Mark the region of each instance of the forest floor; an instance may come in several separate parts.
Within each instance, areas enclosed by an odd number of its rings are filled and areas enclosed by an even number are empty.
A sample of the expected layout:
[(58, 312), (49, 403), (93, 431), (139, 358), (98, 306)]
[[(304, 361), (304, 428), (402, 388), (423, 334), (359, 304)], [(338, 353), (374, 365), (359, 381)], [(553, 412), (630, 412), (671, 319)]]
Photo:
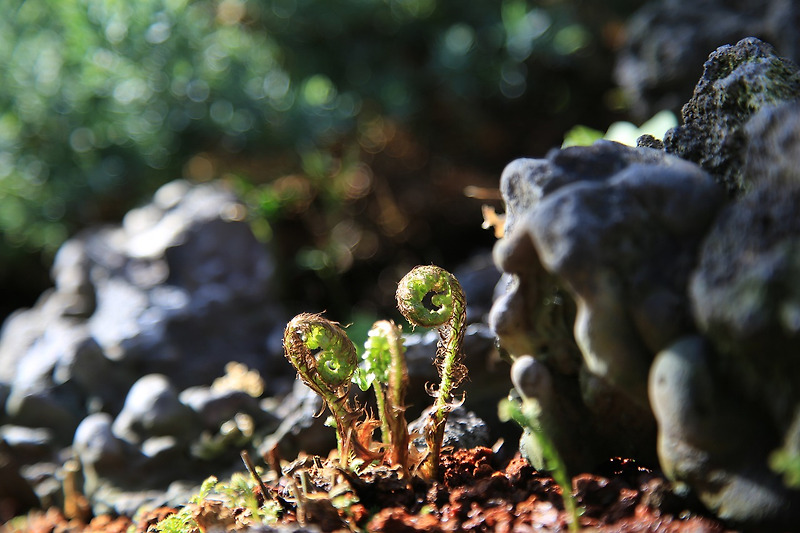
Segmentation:
[[(382, 474), (378, 468), (349, 481), (350, 503), (344, 507), (331, 505), (332, 500), (310, 494), (300, 505), (280, 496), (286, 493), (285, 475), (282, 484), (265, 484), (271, 497), (281, 502), (280, 519), (268, 527), (253, 523), (246, 509), (228, 508), (211, 499), (190, 505), (192, 519), (184, 531), (297, 531), (297, 526), (306, 526), (311, 531), (440, 532), (502, 532), (555, 531), (728, 533), (734, 530), (690, 506), (671, 491), (669, 483), (658, 473), (631, 460), (612, 459), (595, 473), (573, 477), (573, 498), (578, 510), (578, 526), (570, 527), (573, 515), (566, 510), (560, 488), (550, 476), (539, 472), (517, 455), (503, 465), (490, 448), (475, 448), (443, 454), (438, 482), (428, 483), (417, 480), (410, 486), (384, 467)], [(31, 512), (22, 524), (16, 522), (7, 532), (58, 533), (143, 533), (156, 530), (154, 525), (178, 509), (160, 508), (134, 520), (128, 517), (97, 516), (87, 520), (67, 519), (59, 509)]]

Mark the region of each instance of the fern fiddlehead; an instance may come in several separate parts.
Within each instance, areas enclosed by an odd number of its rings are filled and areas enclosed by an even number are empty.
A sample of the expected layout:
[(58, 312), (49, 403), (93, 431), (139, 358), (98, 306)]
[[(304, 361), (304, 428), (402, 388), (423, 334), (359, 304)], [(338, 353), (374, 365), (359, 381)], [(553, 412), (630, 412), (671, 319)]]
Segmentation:
[(286, 327), (283, 339), (285, 355), (295, 368), (302, 381), (321, 396), (331, 412), (336, 424), (338, 446), (342, 467), (347, 468), (353, 446), (359, 446), (353, 436), (352, 431), (359, 414), (352, 411), (348, 402), (348, 396), (351, 379), (357, 367), (358, 359), (355, 347), (341, 327), (336, 323), (324, 318), (321, 314), (301, 313), (291, 320)]
[(438, 389), (428, 391), (435, 397), (433, 409), (425, 427), (425, 437), (429, 451), (428, 455), (420, 469), (424, 476), (434, 478), (437, 473), (447, 415), (454, 405), (453, 392), (466, 378), (467, 370), (463, 363), (464, 356), (462, 350), (466, 320), (466, 299), (460, 284), (452, 274), (437, 266), (427, 265), (415, 267), (399, 282), (396, 296), (398, 308), (408, 321), (414, 325), (437, 328), (440, 337), (435, 362), (441, 380)]

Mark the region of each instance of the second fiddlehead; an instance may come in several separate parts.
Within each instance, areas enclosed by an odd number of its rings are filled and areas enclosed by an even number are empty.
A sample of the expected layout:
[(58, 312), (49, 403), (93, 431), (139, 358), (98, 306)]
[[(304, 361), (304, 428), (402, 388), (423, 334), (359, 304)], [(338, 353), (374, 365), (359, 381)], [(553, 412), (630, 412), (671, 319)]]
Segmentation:
[(447, 416), (453, 405), (453, 391), (466, 379), (467, 370), (463, 363), (464, 356), (462, 350), (466, 321), (466, 299), (462, 288), (455, 276), (440, 267), (429, 265), (415, 267), (399, 283), (396, 296), (398, 308), (410, 323), (424, 327), (437, 327), (440, 336), (435, 362), (441, 381), (437, 390), (431, 391), (435, 401), (431, 415), (425, 427), (425, 436), (429, 451), (428, 455), (420, 469), (424, 476), (431, 478), (436, 477)]
[(408, 374), (405, 361), (405, 352), (401, 329), (392, 321), (382, 320), (374, 323), (368, 335), (363, 356), (364, 364), (357, 374), (357, 381), (363, 391), (371, 386), (374, 388), (382, 432), (382, 440), (388, 449), (387, 457), (391, 463), (400, 467), (408, 480), (408, 453), (409, 437), (405, 414), (405, 395), (408, 382)]

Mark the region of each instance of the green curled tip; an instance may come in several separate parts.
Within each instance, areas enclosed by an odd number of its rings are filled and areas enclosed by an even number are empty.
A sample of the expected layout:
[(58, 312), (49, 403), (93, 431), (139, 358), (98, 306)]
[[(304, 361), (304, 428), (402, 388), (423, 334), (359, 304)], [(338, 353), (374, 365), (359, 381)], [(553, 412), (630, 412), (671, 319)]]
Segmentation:
[(463, 307), (465, 298), (460, 285), (455, 276), (440, 267), (432, 265), (425, 265), (415, 267), (399, 281), (396, 297), (398, 308), (408, 321), (413, 324), (424, 327), (439, 327), (449, 322), (459, 306)]
[(286, 327), (283, 340), (286, 357), (297, 370), (302, 380), (312, 388), (321, 394), (333, 394), (340, 396), (347, 391), (351, 379), (358, 365), (358, 359), (355, 347), (341, 327), (336, 323), (326, 319), (319, 314), (302, 313), (291, 320)]

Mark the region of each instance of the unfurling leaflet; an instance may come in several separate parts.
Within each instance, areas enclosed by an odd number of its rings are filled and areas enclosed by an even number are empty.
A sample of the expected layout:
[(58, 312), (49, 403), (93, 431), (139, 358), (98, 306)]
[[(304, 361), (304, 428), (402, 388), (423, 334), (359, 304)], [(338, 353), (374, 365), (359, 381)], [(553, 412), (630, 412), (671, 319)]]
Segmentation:
[(408, 375), (405, 360), (405, 352), (401, 329), (392, 321), (382, 320), (374, 323), (368, 335), (363, 356), (362, 377), (359, 381), (359, 386), (365, 390), (371, 385), (374, 389), (382, 433), (382, 440), (389, 452), (387, 456), (391, 464), (398, 465), (408, 480), (408, 453), (409, 437), (407, 423), (405, 417), (405, 395), (408, 382)]
[(464, 357), (462, 350), (466, 320), (466, 302), (464, 293), (458, 281), (452, 274), (437, 266), (430, 265), (414, 267), (399, 283), (396, 296), (398, 308), (408, 321), (414, 325), (437, 328), (440, 338), (437, 348), (435, 363), (441, 379), (438, 389), (433, 392), (435, 402), (430, 416), (425, 427), (425, 436), (429, 451), (427, 456), (420, 468), (422, 475), (431, 478), (436, 478), (447, 416), (454, 403), (453, 392), (463, 382), (467, 375), (467, 370), (463, 363)]
[(351, 379), (357, 367), (358, 359), (355, 347), (341, 327), (336, 323), (326, 319), (320, 314), (302, 313), (291, 320), (286, 327), (283, 339), (285, 354), (297, 371), (302, 381), (321, 396), (330, 410), (336, 425), (338, 446), (342, 467), (347, 468), (352, 451), (358, 452), (360, 447), (353, 430), (360, 414), (352, 410), (348, 402), (348, 396)]

